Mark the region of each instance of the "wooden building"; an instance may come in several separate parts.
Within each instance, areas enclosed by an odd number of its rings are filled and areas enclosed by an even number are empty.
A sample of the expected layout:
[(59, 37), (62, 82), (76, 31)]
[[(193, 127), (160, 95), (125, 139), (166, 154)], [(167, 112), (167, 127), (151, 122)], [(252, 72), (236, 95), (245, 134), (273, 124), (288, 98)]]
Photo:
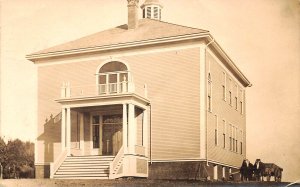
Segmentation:
[[(158, 0), (146, 0), (139, 8), (139, 0), (128, 0), (128, 23), (63, 44), (28, 55), (27, 59), (35, 63), (38, 68), (38, 130), (36, 146), (36, 176), (40, 178), (47, 177), (55, 178), (100, 179), (127, 177), (146, 177), (156, 179), (196, 179), (207, 177), (214, 179), (228, 178), (230, 172), (238, 168), (246, 154), (246, 98), (245, 89), (251, 84), (220, 46), (208, 31), (160, 21), (163, 7)], [(138, 8), (142, 9), (143, 19), (138, 19)]]

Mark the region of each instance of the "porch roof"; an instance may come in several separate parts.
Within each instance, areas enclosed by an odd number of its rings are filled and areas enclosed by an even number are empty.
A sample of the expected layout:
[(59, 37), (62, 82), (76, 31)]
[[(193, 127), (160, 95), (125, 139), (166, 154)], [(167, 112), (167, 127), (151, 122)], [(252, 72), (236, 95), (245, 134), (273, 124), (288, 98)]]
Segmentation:
[(150, 101), (146, 98), (139, 95), (135, 93), (127, 93), (123, 94), (120, 94), (104, 95), (85, 97), (76, 97), (68, 98), (56, 99), (55, 101), (61, 104), (65, 107), (75, 108), (84, 107), (97, 106), (112, 105), (130, 103), (134, 104), (144, 109), (150, 104)]

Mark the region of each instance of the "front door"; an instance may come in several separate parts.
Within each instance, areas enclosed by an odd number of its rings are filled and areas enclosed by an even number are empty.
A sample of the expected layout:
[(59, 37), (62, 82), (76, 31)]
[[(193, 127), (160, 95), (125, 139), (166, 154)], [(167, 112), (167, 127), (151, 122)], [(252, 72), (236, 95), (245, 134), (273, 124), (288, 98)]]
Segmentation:
[(103, 147), (102, 151), (103, 155), (116, 155), (121, 147), (122, 145), (122, 123), (122, 119), (121, 115), (110, 115), (108, 116), (103, 116), (103, 128), (102, 143)]
[(98, 115), (93, 115), (92, 118), (92, 122), (91, 129), (92, 127), (91, 131), (92, 130), (91, 134), (92, 138), (92, 153), (93, 155), (97, 155), (101, 154), (100, 149), (100, 137), (101, 133), (100, 130), (101, 132), (100, 120), (100, 116)]

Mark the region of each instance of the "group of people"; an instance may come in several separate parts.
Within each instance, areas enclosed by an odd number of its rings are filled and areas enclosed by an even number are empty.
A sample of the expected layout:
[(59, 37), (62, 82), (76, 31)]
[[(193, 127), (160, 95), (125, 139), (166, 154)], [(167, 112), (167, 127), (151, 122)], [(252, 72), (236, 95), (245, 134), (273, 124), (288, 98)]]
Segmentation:
[(265, 168), (265, 166), (263, 162), (262, 163), (260, 159), (256, 159), (254, 166), (248, 159), (244, 159), (242, 165), (240, 169), (241, 177), (241, 181), (249, 181), (253, 180), (258, 181), (263, 181), (263, 176)]

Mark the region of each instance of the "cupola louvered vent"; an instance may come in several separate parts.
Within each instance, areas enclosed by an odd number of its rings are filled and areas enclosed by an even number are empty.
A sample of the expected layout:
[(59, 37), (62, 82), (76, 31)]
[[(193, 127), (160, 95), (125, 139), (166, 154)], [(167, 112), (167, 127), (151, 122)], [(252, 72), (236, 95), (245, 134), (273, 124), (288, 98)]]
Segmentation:
[(151, 18), (151, 11), (152, 7), (147, 7), (147, 18)]
[(161, 10), (163, 7), (161, 3), (160, 4), (159, 0), (146, 0), (142, 6), (141, 7), (143, 11), (143, 18), (147, 18), (161, 20), (161, 12), (162, 12)]

